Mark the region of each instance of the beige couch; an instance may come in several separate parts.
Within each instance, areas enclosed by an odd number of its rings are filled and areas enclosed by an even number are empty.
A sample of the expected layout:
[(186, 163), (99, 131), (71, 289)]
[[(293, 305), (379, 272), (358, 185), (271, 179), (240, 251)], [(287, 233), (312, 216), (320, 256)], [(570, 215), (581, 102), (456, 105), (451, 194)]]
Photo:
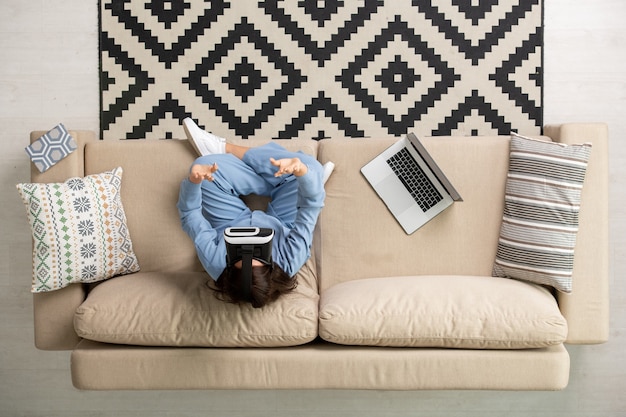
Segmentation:
[[(552, 292), (536, 285), (491, 276), (501, 223), (509, 157), (509, 137), (423, 137), (423, 142), (464, 198), (409, 237), (401, 229), (360, 173), (359, 168), (396, 139), (390, 138), (311, 141), (280, 141), (284, 146), (316, 155), (321, 162), (332, 160), (337, 166), (326, 186), (327, 195), (316, 232), (312, 257), (298, 275), (298, 289), (269, 307), (259, 310), (222, 303), (213, 297), (190, 240), (181, 229), (176, 207), (179, 185), (195, 156), (187, 140), (139, 141), (98, 141), (92, 132), (72, 131), (79, 149), (44, 174), (32, 171), (33, 182), (55, 182), (123, 167), (122, 196), (134, 249), (142, 271), (109, 279), (97, 285), (71, 285), (59, 291), (34, 294), (35, 344), (43, 350), (71, 350), (72, 383), (79, 389), (357, 389), (412, 390), (431, 389), (560, 390), (568, 384), (570, 364), (565, 344), (600, 344), (608, 339), (608, 205), (607, 127), (603, 124), (568, 124), (544, 128), (546, 137), (565, 143), (594, 143), (583, 191), (572, 294)], [(249, 204), (262, 205), (264, 200), (252, 197)], [(32, 132), (32, 140), (44, 132)]]

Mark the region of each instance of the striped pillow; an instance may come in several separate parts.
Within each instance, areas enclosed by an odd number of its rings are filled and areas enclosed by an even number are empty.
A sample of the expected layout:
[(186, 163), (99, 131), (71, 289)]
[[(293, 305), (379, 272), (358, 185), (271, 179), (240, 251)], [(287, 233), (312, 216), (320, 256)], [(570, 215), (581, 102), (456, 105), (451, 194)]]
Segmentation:
[(492, 276), (519, 279), (549, 286), (566, 293), (572, 292), (572, 273), (582, 187), (591, 150), (591, 144), (568, 145), (531, 139), (513, 134), (511, 140), (509, 173), (507, 177), (504, 213)]

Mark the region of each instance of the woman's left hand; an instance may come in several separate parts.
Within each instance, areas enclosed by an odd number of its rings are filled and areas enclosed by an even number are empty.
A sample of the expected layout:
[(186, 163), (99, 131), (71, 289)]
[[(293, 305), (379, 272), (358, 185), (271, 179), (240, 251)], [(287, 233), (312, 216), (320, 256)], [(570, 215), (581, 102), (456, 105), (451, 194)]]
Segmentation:
[(299, 158), (296, 157), (292, 158), (285, 158), (277, 160), (273, 158), (269, 158), (272, 165), (278, 168), (277, 172), (274, 175), (277, 177), (284, 175), (292, 174), (298, 177), (305, 175), (309, 169)]

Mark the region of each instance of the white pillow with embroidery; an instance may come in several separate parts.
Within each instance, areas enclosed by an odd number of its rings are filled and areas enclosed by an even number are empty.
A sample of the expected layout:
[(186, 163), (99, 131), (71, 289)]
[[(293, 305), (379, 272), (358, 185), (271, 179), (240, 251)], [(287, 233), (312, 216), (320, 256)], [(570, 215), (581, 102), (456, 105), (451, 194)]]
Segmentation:
[(123, 170), (120, 166), (114, 170), (81, 178), (72, 178), (62, 183), (25, 183), (17, 184), (18, 191), (25, 205), (33, 239), (33, 279), (31, 291), (36, 293), (57, 290), (74, 283), (91, 283), (107, 279), (117, 275), (126, 274), (138, 271), (139, 267), (133, 248), (120, 195), (121, 182)]

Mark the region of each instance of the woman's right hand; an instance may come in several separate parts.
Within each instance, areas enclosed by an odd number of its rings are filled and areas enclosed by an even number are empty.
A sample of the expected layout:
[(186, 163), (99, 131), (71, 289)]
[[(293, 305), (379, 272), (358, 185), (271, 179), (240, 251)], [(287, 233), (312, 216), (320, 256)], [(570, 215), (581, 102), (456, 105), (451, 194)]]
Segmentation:
[(213, 181), (213, 175), (218, 169), (216, 162), (212, 165), (205, 165), (197, 164), (192, 166), (189, 176), (189, 181), (195, 184), (200, 184), (204, 180)]

